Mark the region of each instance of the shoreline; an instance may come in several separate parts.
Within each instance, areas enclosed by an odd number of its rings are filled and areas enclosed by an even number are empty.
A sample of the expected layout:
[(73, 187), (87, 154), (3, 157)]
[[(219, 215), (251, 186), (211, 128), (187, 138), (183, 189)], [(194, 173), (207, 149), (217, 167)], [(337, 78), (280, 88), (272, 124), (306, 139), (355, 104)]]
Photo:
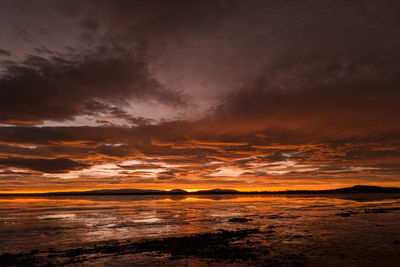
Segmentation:
[(200, 195), (310, 195), (333, 194), (345, 195), (348, 194), (400, 194), (400, 188), (394, 187), (366, 186), (364, 185), (356, 185), (356, 186), (344, 188), (323, 190), (297, 190), (275, 191), (239, 191), (231, 189), (220, 189), (202, 190), (190, 192), (181, 189), (165, 190), (130, 189), (106, 189), (87, 191), (54, 192), (38, 193), (0, 193), (0, 196), (80, 196), (103, 195), (109, 195), (113, 196), (118, 195), (152, 195), (156, 196), (169, 195), (187, 196)]

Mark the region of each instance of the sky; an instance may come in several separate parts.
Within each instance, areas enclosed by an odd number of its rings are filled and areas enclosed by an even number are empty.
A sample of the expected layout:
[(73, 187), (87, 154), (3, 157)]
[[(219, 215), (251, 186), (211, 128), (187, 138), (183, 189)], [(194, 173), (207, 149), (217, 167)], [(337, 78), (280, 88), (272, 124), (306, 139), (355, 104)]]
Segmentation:
[(227, 0), (146, 0), (67, 0), (0, 0), (0, 192), (38, 192), (127, 188), (150, 189), (195, 189), (229, 188), (240, 190), (328, 189), (363, 184), (367, 185), (400, 186), (400, 12), (400, 2), (396, 0), (303, 0), (251, 0), (247, 1)]

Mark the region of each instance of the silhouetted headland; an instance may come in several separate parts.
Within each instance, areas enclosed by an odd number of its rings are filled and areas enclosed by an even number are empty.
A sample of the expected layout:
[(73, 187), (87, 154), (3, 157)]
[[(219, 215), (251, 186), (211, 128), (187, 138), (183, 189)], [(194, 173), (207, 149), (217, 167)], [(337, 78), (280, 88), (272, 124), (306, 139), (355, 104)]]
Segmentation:
[(0, 196), (33, 196), (31, 195), (50, 196), (75, 195), (218, 195), (222, 194), (241, 195), (249, 195), (268, 194), (272, 195), (281, 194), (366, 194), (399, 193), (400, 193), (400, 188), (392, 187), (369, 186), (361, 185), (356, 185), (356, 186), (338, 189), (322, 190), (297, 190), (275, 191), (241, 191), (230, 189), (222, 189), (202, 190), (190, 192), (181, 189), (165, 190), (130, 189), (106, 189), (87, 191), (56, 192), (42, 193), (6, 193), (0, 194)]

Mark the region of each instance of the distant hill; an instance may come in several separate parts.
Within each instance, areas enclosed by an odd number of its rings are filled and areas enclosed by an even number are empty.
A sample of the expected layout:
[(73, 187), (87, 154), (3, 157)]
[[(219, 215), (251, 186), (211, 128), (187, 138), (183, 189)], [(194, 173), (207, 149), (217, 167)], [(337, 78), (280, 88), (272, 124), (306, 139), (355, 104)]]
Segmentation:
[(392, 187), (369, 186), (361, 185), (356, 185), (356, 186), (344, 188), (337, 189), (323, 190), (291, 190), (275, 192), (261, 192), (259, 193), (264, 193), (269, 194), (267, 193), (282, 194), (352, 194), (359, 193), (357, 194), (364, 193), (400, 193), (400, 188)]
[(188, 192), (184, 190), (180, 189), (176, 189), (168, 191), (162, 190), (157, 190), (137, 189), (104, 189), (100, 190), (96, 190), (79, 192), (60, 192), (48, 193), (44, 193), (44, 195), (164, 195), (183, 194), (187, 194)]
[(237, 194), (244, 193), (239, 191), (231, 189), (214, 189), (210, 190), (202, 190), (194, 192), (190, 192), (192, 193), (197, 194)]
[(0, 194), (0, 196), (31, 195), (53, 196), (64, 195), (208, 195), (231, 194), (249, 194), (253, 195), (260, 194), (328, 194), (355, 194), (378, 193), (400, 193), (400, 188), (392, 187), (366, 186), (362, 185), (356, 185), (356, 186), (344, 188), (327, 190), (298, 190), (276, 191), (268, 191), (246, 192), (229, 189), (223, 189), (201, 190), (193, 192), (188, 192), (181, 189), (174, 189), (169, 191), (165, 190), (125, 189), (107, 189), (77, 192), (78, 191), (70, 192), (62, 192), (40, 193), (18, 194), (19, 193), (4, 194)]
[(356, 186), (345, 188), (330, 190), (326, 190), (321, 192), (330, 193), (400, 193), (400, 188), (392, 187), (386, 187), (372, 186), (356, 185)]

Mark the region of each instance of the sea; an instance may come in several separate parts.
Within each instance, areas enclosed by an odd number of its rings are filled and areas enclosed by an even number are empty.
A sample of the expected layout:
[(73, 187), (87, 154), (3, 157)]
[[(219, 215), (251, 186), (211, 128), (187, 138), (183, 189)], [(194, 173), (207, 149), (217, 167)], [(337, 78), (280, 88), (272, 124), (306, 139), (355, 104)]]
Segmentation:
[(264, 231), (274, 231), (274, 237), (265, 241), (279, 245), (280, 249), (293, 251), (305, 255), (315, 266), (326, 263), (339, 266), (356, 266), (360, 262), (374, 266), (399, 266), (400, 260), (400, 194), (345, 194), (341, 195), (173, 195), (169, 196), (141, 195), (66, 196), (0, 196), (0, 253), (28, 253), (33, 250), (67, 249), (89, 244), (120, 240), (129, 240), (133, 242), (157, 238), (180, 236), (224, 230), (251, 229), (258, 228)]

